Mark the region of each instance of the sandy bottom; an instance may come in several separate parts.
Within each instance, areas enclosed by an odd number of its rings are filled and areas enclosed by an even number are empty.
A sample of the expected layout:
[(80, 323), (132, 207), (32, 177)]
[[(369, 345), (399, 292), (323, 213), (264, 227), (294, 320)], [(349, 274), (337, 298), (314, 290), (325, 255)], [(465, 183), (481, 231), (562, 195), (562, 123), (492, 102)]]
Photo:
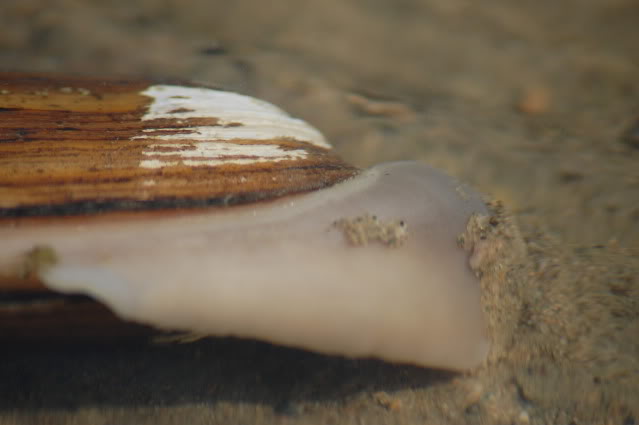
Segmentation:
[(0, 3), (0, 64), (4, 69), (173, 77), (206, 82), (267, 99), (322, 129), (346, 160), (360, 166), (396, 159), (420, 159), (459, 177), (503, 203), (512, 216), (504, 215), (491, 237), (498, 255), (484, 265), (484, 301), (496, 345), (486, 366), (464, 374), (324, 356), (253, 341), (211, 339), (187, 345), (149, 346), (3, 347), (0, 353), (0, 423), (67, 423), (242, 424), (247, 423), (340, 424), (359, 423), (496, 424), (639, 424), (639, 69), (639, 8), (634, 0), (538, 2), (439, 0), (382, 2), (329, 0), (311, 3), (292, 0), (234, 2), (201, 0), (97, 1), (23, 0)]

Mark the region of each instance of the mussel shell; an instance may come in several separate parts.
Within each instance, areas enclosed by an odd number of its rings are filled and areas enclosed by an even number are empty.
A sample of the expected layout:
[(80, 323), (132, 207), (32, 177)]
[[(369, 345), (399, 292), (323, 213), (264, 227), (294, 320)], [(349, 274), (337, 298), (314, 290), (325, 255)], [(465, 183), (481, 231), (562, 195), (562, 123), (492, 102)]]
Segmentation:
[(319, 132), (304, 122), (290, 117), (278, 108), (266, 102), (245, 96), (195, 85), (161, 84), (151, 81), (60, 77), (40, 74), (0, 73), (0, 216), (10, 217), (82, 214), (110, 211), (231, 205), (264, 200), (327, 187), (354, 175), (358, 170), (337, 158)]

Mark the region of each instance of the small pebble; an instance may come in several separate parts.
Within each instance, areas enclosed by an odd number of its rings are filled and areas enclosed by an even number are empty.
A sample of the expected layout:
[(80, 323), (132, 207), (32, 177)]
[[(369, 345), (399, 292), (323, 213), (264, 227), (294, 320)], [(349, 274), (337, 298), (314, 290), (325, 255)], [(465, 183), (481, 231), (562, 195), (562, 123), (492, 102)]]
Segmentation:
[(395, 119), (401, 122), (413, 122), (416, 118), (416, 114), (409, 106), (401, 102), (386, 100), (376, 100), (354, 93), (346, 95), (346, 100), (361, 113), (373, 116), (378, 116)]
[(530, 87), (525, 89), (518, 102), (517, 103), (517, 109), (521, 112), (528, 115), (536, 115), (541, 114), (547, 111), (550, 105), (551, 97), (549, 91), (542, 87)]
[(401, 400), (392, 397), (386, 392), (381, 391), (373, 394), (373, 399), (381, 406), (388, 410), (397, 411), (401, 409)]

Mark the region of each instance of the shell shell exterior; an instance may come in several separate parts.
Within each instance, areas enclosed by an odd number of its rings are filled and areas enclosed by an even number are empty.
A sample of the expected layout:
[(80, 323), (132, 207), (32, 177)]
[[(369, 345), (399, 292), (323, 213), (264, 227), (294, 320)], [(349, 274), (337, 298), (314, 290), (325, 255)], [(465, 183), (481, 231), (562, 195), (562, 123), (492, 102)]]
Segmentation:
[(209, 88), (141, 81), (54, 77), (34, 74), (0, 73), (0, 216), (14, 216), (87, 213), (118, 210), (239, 204), (327, 187), (355, 174), (357, 170), (337, 157), (321, 134), (305, 122), (291, 117), (270, 103), (238, 94)]

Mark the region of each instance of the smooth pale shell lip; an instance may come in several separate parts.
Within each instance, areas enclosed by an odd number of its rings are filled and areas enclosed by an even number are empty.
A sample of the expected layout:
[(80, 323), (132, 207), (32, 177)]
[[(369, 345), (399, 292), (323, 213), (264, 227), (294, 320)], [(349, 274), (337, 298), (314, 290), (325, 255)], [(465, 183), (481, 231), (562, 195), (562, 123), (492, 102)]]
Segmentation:
[[(457, 245), (457, 237), (462, 233), (471, 214), (488, 212), (479, 196), (438, 171), (419, 163), (381, 164), (344, 183), (314, 193), (277, 200), (257, 207), (248, 205), (225, 210), (132, 223), (107, 223), (0, 230), (3, 243), (0, 259), (23, 253), (36, 244), (48, 244), (58, 253), (59, 263), (41, 272), (42, 279), (53, 290), (68, 293), (86, 293), (105, 303), (123, 318), (167, 329), (256, 338), (327, 353), (359, 357), (379, 357), (387, 360), (448, 369), (468, 369), (482, 364), (490, 347), (481, 310), (479, 284), (468, 265), (468, 254)], [(383, 221), (402, 219), (408, 224), (408, 238), (402, 246), (394, 249), (375, 242), (365, 246), (351, 246), (334, 223), (338, 219), (371, 213)]]

